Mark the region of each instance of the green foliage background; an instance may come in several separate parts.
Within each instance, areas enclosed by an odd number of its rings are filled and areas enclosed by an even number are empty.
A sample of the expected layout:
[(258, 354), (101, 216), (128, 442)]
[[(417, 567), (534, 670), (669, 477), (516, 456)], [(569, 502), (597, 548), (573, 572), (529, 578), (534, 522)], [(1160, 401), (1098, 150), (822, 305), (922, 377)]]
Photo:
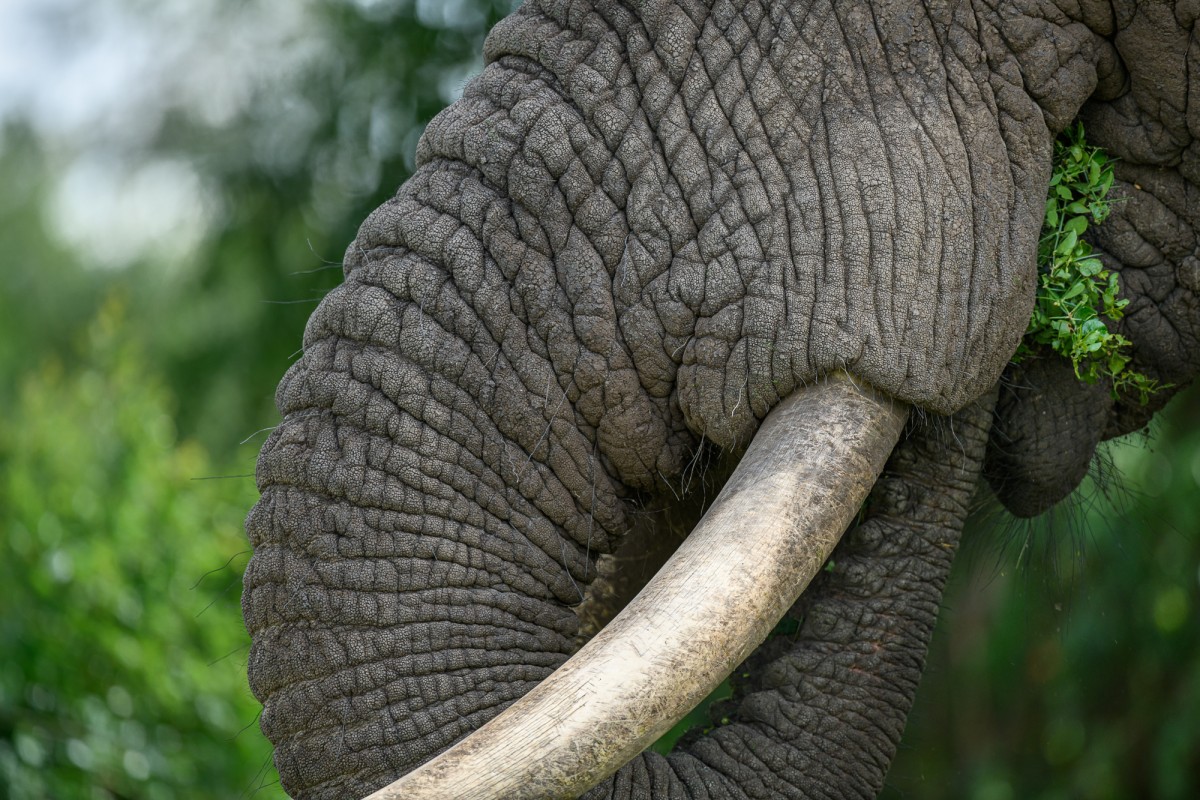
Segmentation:
[[(6, 555), (0, 569), (0, 798), (281, 797), (244, 676), (247, 644), (237, 599), (248, 550), (240, 524), (256, 495), (251, 474), (262, 431), (275, 423), (272, 389), (296, 353), (306, 315), (339, 279), (340, 254), (359, 223), (410, 171), (416, 135), (477, 60), (485, 30), (508, 9), (508, 1), (403, 2), (297, 1), (305, 16), (303, 59), (253, 85), (233, 112), (215, 121), (162, 94), (153, 125), (134, 136), (51, 128), (16, 110), (0, 117), (0, 531)], [(1124, 491), (1085, 489), (1075, 512), (1032, 529), (981, 517), (959, 564), (913, 721), (890, 780), (890, 797), (1047, 798), (1191, 797), (1200, 795), (1200, 599), (1200, 404), (1195, 390), (1175, 400), (1149, 439), (1112, 451)], [(88, 157), (116, 165), (115, 174), (163, 159), (188, 165), (202, 180), (212, 209), (202, 236), (183, 254), (142, 248), (117, 264), (100, 260), (91, 242), (63, 236), (58, 199), (73, 168)], [(194, 16), (163, 30), (205, 29), (219, 42), (239, 5), (214, 2), (162, 5)], [(104, 8), (153, 18), (159, 6), (115, 0)], [(205, 47), (177, 69), (202, 69)], [(66, 17), (78, 9), (66, 1), (53, 7)]]

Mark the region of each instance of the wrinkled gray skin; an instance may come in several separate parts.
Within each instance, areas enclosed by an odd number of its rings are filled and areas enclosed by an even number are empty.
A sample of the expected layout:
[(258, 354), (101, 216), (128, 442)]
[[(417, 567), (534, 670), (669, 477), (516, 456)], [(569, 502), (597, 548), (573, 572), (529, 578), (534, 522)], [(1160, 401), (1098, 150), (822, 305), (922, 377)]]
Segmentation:
[(1004, 369), (1028, 322), (1035, 281), (1034, 255), (1055, 135), (1078, 116), (1092, 141), (1117, 156), (1120, 205), (1094, 239), (1132, 303), (1118, 328), (1134, 341), (1134, 367), (1181, 389), (1200, 369), (1199, 111), (1189, 103), (1195, 5), (1080, 2), (869, 3), (637, 2), (530, 2), (490, 34), (485, 72), (425, 130), (417, 174), (365, 222), (346, 256), (344, 284), (322, 302), (306, 329), (304, 356), (282, 380), (277, 398), (284, 421), (264, 447), (257, 477), (263, 496), (246, 523), (255, 551), (246, 576), (244, 615), (254, 640), (249, 672), (285, 788), (298, 797), (361, 796), (422, 763), (502, 710), (552, 671), (578, 646), (576, 613), (598, 565), (636, 521), (679, 510), (675, 496), (712, 445), (736, 456), (774, 403), (831, 369), (843, 368), (919, 409), (856, 527), (791, 615), (802, 621), (800, 636), (771, 638), (736, 676), (728, 724), (689, 739), (669, 757), (643, 753), (588, 797), (865, 797), (880, 790), (917, 684), (947, 569), (981, 470), (1013, 513), (1035, 515), (1074, 489), (1099, 441), (1142, 426), (1172, 391), (1159, 393), (1148, 407), (1081, 384), (1051, 358)]

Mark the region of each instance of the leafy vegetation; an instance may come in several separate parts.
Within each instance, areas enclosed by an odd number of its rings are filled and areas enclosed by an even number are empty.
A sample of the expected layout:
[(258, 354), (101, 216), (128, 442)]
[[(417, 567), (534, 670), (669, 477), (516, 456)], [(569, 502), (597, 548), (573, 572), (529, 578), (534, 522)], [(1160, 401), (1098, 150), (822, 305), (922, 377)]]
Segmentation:
[(21, 424), (0, 424), (0, 506), (7, 552), (0, 566), (0, 742), (0, 795), (15, 798), (247, 796), (272, 779), (269, 747), (254, 727), (259, 710), (243, 676), (249, 639), (237, 621), (240, 577), (248, 549), (240, 523), (255, 496), (253, 481), (244, 476), (220, 480), (201, 445), (177, 438), (173, 395), (124, 328), (126, 305), (112, 296), (66, 358), (49, 355), (17, 384), (15, 404), (3, 417)]
[(1099, 224), (1109, 215), (1112, 202), (1107, 196), (1114, 179), (1111, 162), (1103, 152), (1087, 145), (1081, 123), (1075, 124), (1055, 142), (1053, 167), (1038, 250), (1039, 282), (1033, 314), (1024, 341), (1013, 360), (1019, 361), (1041, 345), (1070, 360), (1077, 378), (1091, 385), (1102, 379), (1111, 380), (1114, 396), (1128, 392), (1136, 393), (1143, 405), (1160, 384), (1128, 368), (1130, 340), (1109, 330), (1103, 319), (1119, 321), (1129, 300), (1118, 299), (1119, 286), (1117, 274), (1107, 270), (1083, 237), (1090, 223)]

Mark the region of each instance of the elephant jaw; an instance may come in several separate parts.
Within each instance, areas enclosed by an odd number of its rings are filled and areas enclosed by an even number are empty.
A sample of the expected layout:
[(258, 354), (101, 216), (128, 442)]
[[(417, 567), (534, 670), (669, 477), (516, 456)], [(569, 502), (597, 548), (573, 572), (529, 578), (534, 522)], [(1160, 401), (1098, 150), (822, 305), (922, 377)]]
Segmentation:
[(512, 706), (438, 757), (369, 796), (368, 800), (439, 798), (522, 798), (573, 797), (598, 783), (648, 746), (702, 700), (760, 643), (815, 576), (858, 511), (897, 442), (908, 417), (908, 406), (839, 373), (788, 397), (767, 416), (731, 478), (686, 541), (629, 605), (564, 665)]

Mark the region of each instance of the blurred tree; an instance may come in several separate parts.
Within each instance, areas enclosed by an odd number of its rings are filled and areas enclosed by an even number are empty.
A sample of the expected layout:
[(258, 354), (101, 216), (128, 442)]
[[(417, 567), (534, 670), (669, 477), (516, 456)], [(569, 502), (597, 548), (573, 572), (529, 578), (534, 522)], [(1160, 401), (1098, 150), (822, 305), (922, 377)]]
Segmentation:
[[(0, 206), (0, 242), (22, 267), (0, 299), (0, 332), (58, 351), (94, 313), (106, 287), (120, 286), (132, 309), (126, 321), (178, 393), (180, 431), (198, 438), (220, 458), (229, 456), (243, 437), (273, 418), (273, 388), (300, 345), (300, 331), (318, 300), (340, 280), (340, 259), (363, 217), (390, 195), (412, 170), (416, 141), (426, 122), (458, 94), (469, 74), (480, 68), (483, 37), (514, 4), (508, 0), (327, 0), (253, 6), (223, 2), (146, 4), (128, 0), (92, 5), (80, 0), (60, 0), (38, 10), (31, 25), (60, 53), (64, 37), (81, 48), (115, 27), (129, 30), (109, 44), (140, 53), (139, 39), (173, 41), (174, 48), (160, 48), (133, 90), (112, 92), (111, 107), (71, 113), (32, 102), (10, 110), (0, 137), (0, 172), (7, 184)], [(0, 367), (16, 373), (37, 360), (34, 348), (0, 347)], [(143, 67), (123, 65), (119, 51), (94, 56), (119, 73)]]
[(249, 639), (237, 623), (240, 574), (248, 549), (238, 525), (255, 493), (249, 480), (195, 480), (212, 475), (212, 466), (198, 443), (177, 438), (172, 395), (124, 329), (125, 302), (109, 298), (77, 344), (76, 367), (50, 355), (20, 382), (10, 418), (21, 424), (0, 426), (0, 498), (7, 552), (0, 565), (0, 714), (0, 783), (11, 798), (247, 796), (271, 777), (269, 747), (253, 727), (259, 708), (246, 686), (243, 667)]
[(956, 565), (923, 685), (884, 797), (963, 798), (978, 800), (1085, 798), (1195, 798), (1200, 793), (1200, 503), (1200, 385), (1174, 399), (1146, 436), (1136, 434), (1109, 445), (1109, 463), (1071, 499), (1073, 507), (1030, 525), (992, 519), (1000, 525), (974, 530)]

